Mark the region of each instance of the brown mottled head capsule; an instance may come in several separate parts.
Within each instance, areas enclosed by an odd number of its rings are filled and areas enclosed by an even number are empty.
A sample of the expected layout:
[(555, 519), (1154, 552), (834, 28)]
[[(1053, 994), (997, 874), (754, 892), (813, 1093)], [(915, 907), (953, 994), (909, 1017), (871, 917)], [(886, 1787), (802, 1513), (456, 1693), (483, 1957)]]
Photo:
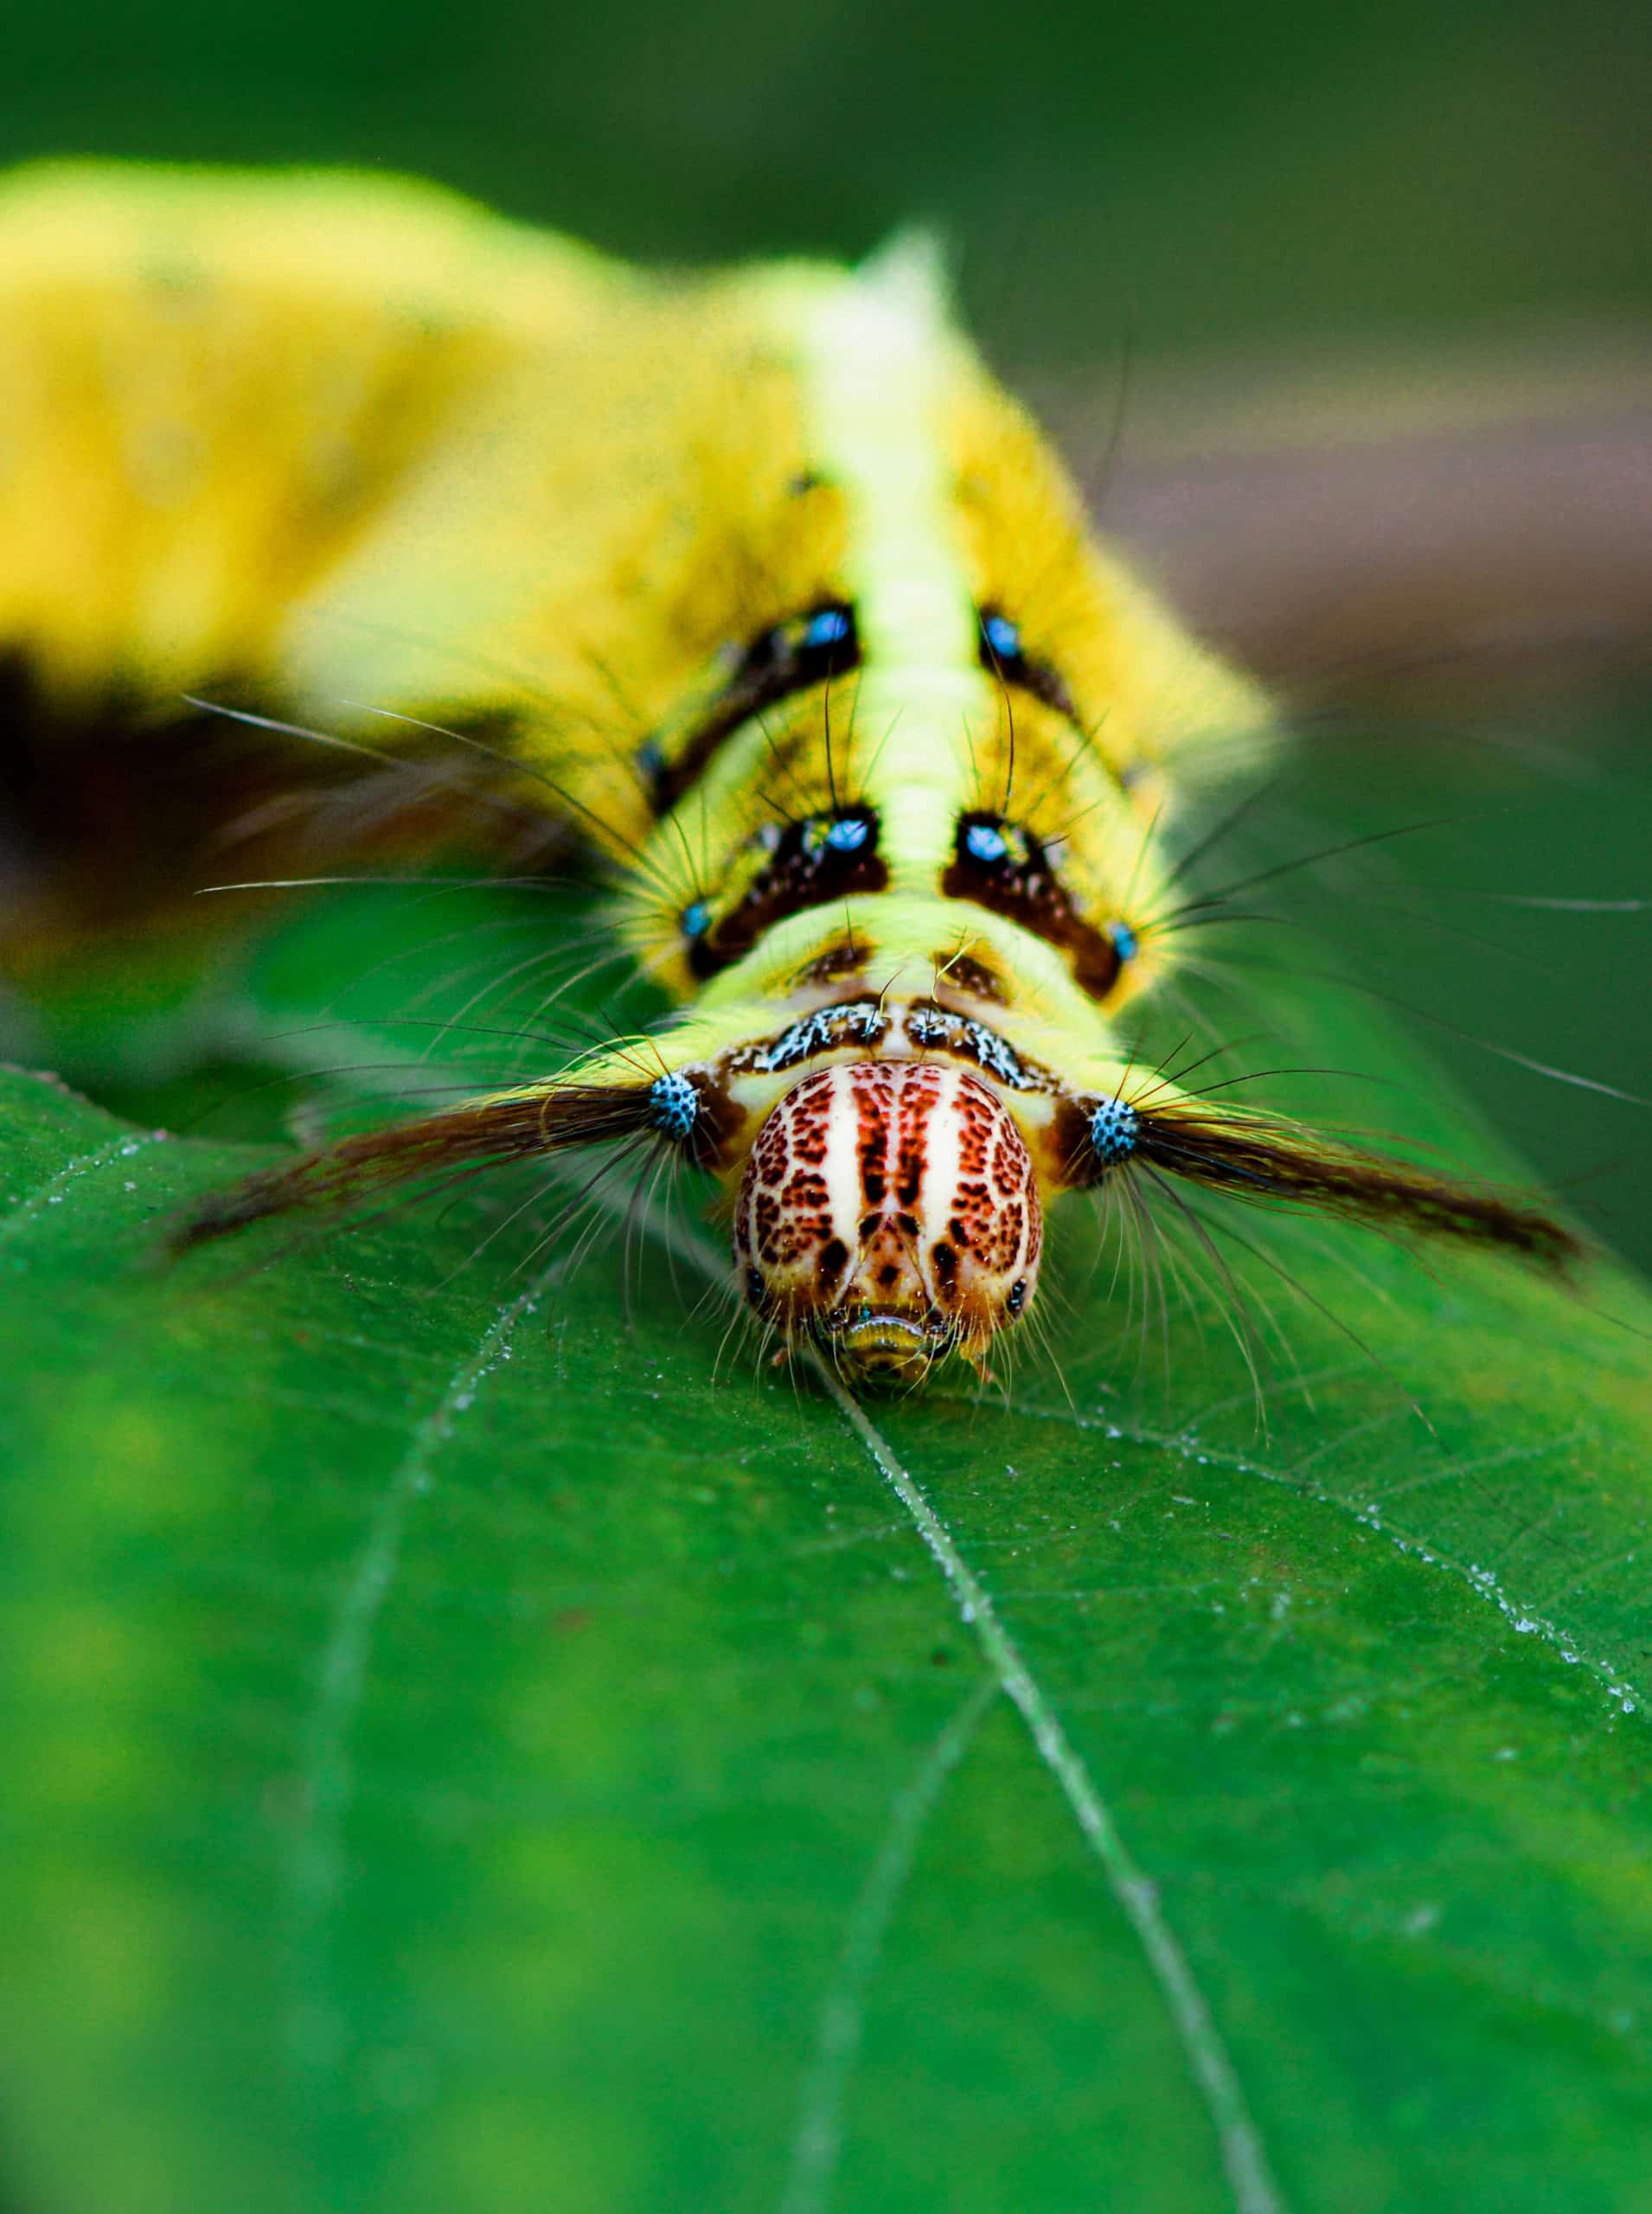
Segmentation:
[(1024, 1314), (1034, 1295), (1042, 1238), (1041, 1206), (1030, 1156), (1013, 1119), (992, 1091), (973, 1073), (944, 1063), (880, 1060), (823, 1069), (803, 1078), (772, 1110), (757, 1136), (740, 1186), (734, 1225), (734, 1257), (751, 1304), (791, 1337), (807, 1330), (851, 1382), (918, 1382), (934, 1361), (954, 1348), (978, 1365), (994, 1334)]

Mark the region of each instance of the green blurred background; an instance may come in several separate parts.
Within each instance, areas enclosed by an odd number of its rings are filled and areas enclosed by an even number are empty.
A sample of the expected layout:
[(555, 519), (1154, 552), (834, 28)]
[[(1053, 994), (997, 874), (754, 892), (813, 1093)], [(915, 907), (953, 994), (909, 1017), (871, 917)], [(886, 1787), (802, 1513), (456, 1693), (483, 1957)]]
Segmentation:
[(283, 7), (86, 0), (71, 9), (8, 9), (1, 114), (8, 153), (69, 150), (224, 160), (363, 162), (416, 170), (636, 255), (701, 257), (800, 246), (852, 251), (914, 213), (944, 220), (965, 245), (976, 310), (1001, 310), (1024, 349), (1075, 362), (1116, 343), (1128, 299), (1146, 349), (1248, 348), (1259, 339), (1419, 330), (1512, 314), (1643, 310), (1652, 303), (1652, 188), (1644, 142), (1652, 22), (1637, 5), (1472, 0), (1447, 10), (1421, 0), (1333, 10), (1299, 0), (1177, 8), (846, 4), (575, 7), (508, 0), (292, 0)]
[[(940, 224), (955, 246), (968, 310), (996, 356), (1102, 444), (1122, 411), (1120, 474), (1239, 436), (1277, 443), (1310, 388), (1318, 435), (1358, 441), (1373, 387), (1388, 414), (1471, 413), (1482, 386), (1540, 388), (1545, 409), (1634, 416), (1652, 323), (1652, 166), (1645, 159), (1652, 13), (1638, 4), (1395, 4), (1334, 10), (1298, 0), (1236, 9), (896, 8), (885, 4), (579, 8), (490, 0), (461, 10), (417, 0), (289, 0), (281, 8), (84, 0), (71, 10), (9, 9), (0, 98), (0, 153), (367, 163), (423, 173), (631, 255), (695, 259), (798, 247), (854, 253), (913, 215)], [(1464, 905), (1457, 887), (1623, 899), (1649, 892), (1646, 692), (1632, 651), (1607, 681), (1478, 702), (1470, 682), (1443, 716), (1389, 726), (1380, 693), (1352, 699), (1355, 744), (1309, 751), (1275, 846), (1450, 813), (1454, 826), (1383, 850), (1380, 867), (1320, 885), (1316, 918), (1379, 987), (1516, 1052), (1636, 1092), (1649, 1090), (1646, 916), (1593, 917)], [(1593, 1092), (1559, 1087), (1432, 1026), (1425, 1033), (1498, 1122), (1620, 1246), (1652, 1258), (1643, 1112)], [(1460, 747), (1457, 719), (1513, 742)], [(1414, 885), (1454, 887), (1423, 919)], [(1462, 389), (1438, 363), (1476, 365)]]

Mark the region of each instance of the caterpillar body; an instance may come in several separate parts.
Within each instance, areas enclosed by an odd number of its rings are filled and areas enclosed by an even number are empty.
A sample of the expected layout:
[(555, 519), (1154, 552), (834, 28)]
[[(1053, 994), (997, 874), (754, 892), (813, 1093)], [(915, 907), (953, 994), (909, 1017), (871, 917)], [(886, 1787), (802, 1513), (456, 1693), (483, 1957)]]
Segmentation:
[(1192, 639), (1091, 531), (1078, 491), (1039, 433), (951, 324), (932, 253), (906, 240), (855, 271), (793, 262), (694, 278), (644, 274), (414, 186), (331, 176), (287, 178), (68, 170), (21, 173), (0, 199), (0, 639), (56, 728), (126, 712), (140, 764), (144, 710), (202, 695), (407, 769), (425, 806), (405, 835), (438, 843), (458, 761), (490, 778), (478, 817), (521, 867), (522, 826), (581, 841), (614, 873), (622, 939), (677, 1009), (646, 1037), (251, 1177), (182, 1226), (186, 1245), (291, 1208), (352, 1206), (402, 1181), (628, 1140), (673, 1150), (719, 1181), (733, 1206), (734, 1283), (787, 1349), (815, 1344), (855, 1383), (919, 1380), (951, 1353), (976, 1364), (1033, 1307), (1051, 1202), (1112, 1181), (1152, 1197), (1182, 1184), (1493, 1248), (1561, 1270), (1579, 1247), (1542, 1207), (1188, 1091), (1131, 1057), (1120, 1017), (1176, 971), (1176, 882), (1166, 841), (1191, 789), (1266, 760), (1274, 719), (1259, 688)]

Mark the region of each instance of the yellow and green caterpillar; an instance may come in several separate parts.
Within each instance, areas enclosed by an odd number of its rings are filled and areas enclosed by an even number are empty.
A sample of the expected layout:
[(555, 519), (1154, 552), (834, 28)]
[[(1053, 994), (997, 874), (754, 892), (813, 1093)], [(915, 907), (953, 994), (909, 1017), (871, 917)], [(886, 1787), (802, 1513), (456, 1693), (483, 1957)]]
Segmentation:
[(1145, 1197), (1177, 1181), (1489, 1245), (1560, 1268), (1577, 1244), (1541, 1209), (1185, 1092), (1126, 1053), (1119, 1012), (1175, 970), (1176, 912), (1165, 839), (1190, 788), (1266, 758), (1271, 715), (1258, 688), (1193, 641), (1090, 532), (1079, 496), (1039, 433), (951, 323), (932, 254), (906, 241), (855, 271), (791, 262), (698, 278), (644, 274), (417, 186), (363, 180), (64, 169), (22, 172), (0, 192), (0, 644), (48, 729), (122, 718), (140, 782), (145, 716), (200, 695), (237, 702), (252, 727), (317, 726), (350, 755), (402, 764), (422, 801), (403, 835), (433, 846), (464, 804), (520, 866), (524, 824), (593, 847), (618, 876), (623, 938), (679, 1009), (645, 1039), (253, 1178), (185, 1226), (185, 1243), (300, 1205), (350, 1205), (394, 1181), (626, 1139), (681, 1151), (733, 1197), (738, 1286), (786, 1347), (814, 1340), (852, 1380), (919, 1378), (951, 1351), (977, 1363), (1034, 1302), (1047, 1204), (1065, 1191), (1131, 1180)]

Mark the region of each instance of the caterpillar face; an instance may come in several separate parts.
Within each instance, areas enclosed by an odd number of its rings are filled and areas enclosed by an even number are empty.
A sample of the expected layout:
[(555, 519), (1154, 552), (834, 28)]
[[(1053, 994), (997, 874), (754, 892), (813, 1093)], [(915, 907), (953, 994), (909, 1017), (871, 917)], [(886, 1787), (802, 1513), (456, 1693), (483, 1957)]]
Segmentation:
[(734, 1219), (734, 1257), (751, 1305), (787, 1335), (811, 1334), (853, 1382), (919, 1382), (937, 1360), (955, 1349), (979, 1366), (995, 1334), (1020, 1318), (1034, 1295), (1042, 1242), (1041, 1204), (1031, 1159), (1014, 1120), (983, 1080), (945, 1063), (882, 1060), (835, 1066), (808, 1075), (778, 1102), (762, 1125), (745, 1166)]

